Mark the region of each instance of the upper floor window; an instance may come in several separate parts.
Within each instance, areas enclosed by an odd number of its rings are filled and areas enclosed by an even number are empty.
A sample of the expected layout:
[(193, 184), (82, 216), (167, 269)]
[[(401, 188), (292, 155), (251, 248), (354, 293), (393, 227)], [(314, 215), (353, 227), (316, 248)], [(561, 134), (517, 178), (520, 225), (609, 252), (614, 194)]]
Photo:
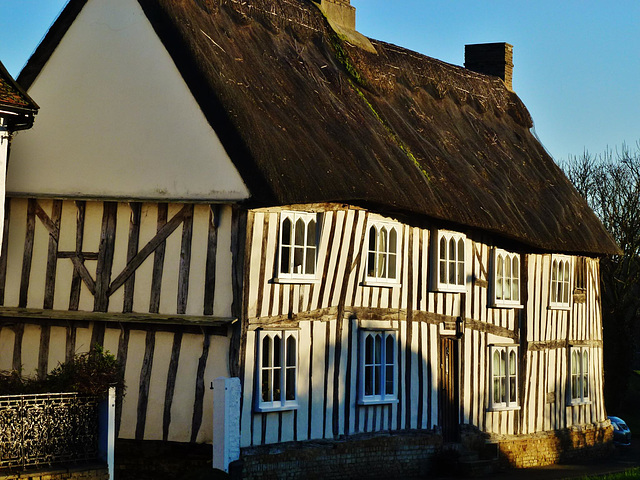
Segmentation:
[(567, 256), (553, 255), (551, 261), (550, 302), (550, 307), (555, 308), (568, 309), (570, 305), (571, 294), (570, 289), (570, 268), (571, 258)]
[(494, 249), (493, 268), (493, 306), (520, 306), (520, 258), (519, 254), (512, 253), (499, 249)]
[(368, 242), (366, 280), (368, 282), (394, 283), (399, 283), (398, 264), (399, 226), (393, 223), (376, 221), (370, 223), (368, 227)]
[(391, 330), (369, 331), (361, 331), (360, 342), (360, 353), (359, 400), (361, 404), (374, 404), (394, 402), (397, 398), (396, 389), (396, 340), (395, 331)]
[(453, 232), (439, 230), (435, 236), (435, 250), (433, 256), (434, 260), (437, 264), (434, 269), (434, 288), (439, 291), (462, 292), (466, 291), (465, 246), (465, 235)]
[(518, 394), (517, 390), (518, 386), (518, 373), (517, 346), (490, 346), (491, 364), (491, 407), (494, 409), (503, 409), (516, 408), (518, 404)]
[(297, 331), (259, 331), (257, 337), (258, 341), (257, 356), (257, 391), (258, 397), (255, 405), (257, 411), (267, 411), (284, 410), (297, 408), (297, 377), (298, 355), (298, 338)]
[(317, 214), (305, 212), (286, 212), (281, 212), (279, 264), (278, 279), (301, 280), (316, 280), (317, 235)]
[(570, 362), (571, 373), (570, 378), (571, 386), (570, 384), (571, 404), (577, 404), (586, 403), (589, 399), (589, 352), (587, 347), (571, 347), (570, 352), (571, 357)]

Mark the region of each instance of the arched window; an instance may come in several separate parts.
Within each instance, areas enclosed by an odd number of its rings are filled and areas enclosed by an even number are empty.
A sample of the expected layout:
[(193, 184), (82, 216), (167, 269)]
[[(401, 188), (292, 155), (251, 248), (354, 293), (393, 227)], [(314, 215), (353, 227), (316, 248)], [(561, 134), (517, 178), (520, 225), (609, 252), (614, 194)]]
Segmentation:
[(518, 401), (518, 374), (517, 367), (518, 363), (516, 346), (490, 346), (491, 364), (491, 408), (496, 410), (503, 409), (512, 409), (517, 407)]
[(497, 307), (512, 307), (520, 305), (520, 281), (519, 274), (520, 270), (519, 266), (520, 258), (519, 254), (512, 253), (501, 249), (494, 249), (493, 266), (493, 305)]
[(550, 295), (549, 304), (551, 308), (567, 309), (570, 308), (571, 294), (571, 287), (570, 268), (571, 258), (566, 256), (555, 255), (552, 257), (551, 268)]
[(364, 404), (390, 403), (397, 398), (396, 385), (395, 331), (367, 331), (361, 331), (360, 350), (360, 369), (359, 392), (359, 403)]
[(398, 226), (387, 222), (373, 221), (368, 228), (367, 276), (366, 281), (369, 282), (396, 283), (398, 276)]
[(257, 380), (259, 395), (256, 405), (256, 410), (261, 411), (288, 410), (287, 409), (297, 408), (297, 367), (298, 363), (297, 350), (298, 337), (296, 331), (259, 331), (257, 335), (259, 352), (258, 353)]
[(305, 212), (281, 212), (279, 263), (278, 279), (288, 280), (315, 280), (316, 268), (317, 234), (317, 214)]
[(437, 259), (437, 267), (433, 270), (435, 275), (434, 289), (438, 291), (443, 291), (462, 292), (466, 290), (465, 248), (465, 236), (456, 232), (442, 231), (437, 231), (434, 235), (435, 243), (431, 244), (438, 250), (433, 258)]
[(571, 404), (580, 404), (588, 402), (590, 389), (589, 382), (589, 354), (588, 347), (577, 347), (575, 346), (570, 348), (570, 370), (571, 368), (570, 380)]

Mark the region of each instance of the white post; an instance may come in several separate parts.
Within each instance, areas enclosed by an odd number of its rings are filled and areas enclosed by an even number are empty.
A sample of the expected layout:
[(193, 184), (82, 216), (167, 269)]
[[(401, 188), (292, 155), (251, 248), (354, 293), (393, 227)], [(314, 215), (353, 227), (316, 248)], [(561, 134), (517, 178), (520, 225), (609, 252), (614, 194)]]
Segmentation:
[(114, 462), (115, 440), (115, 415), (116, 393), (115, 387), (110, 387), (107, 396), (100, 404), (99, 421), (99, 449), (100, 457), (108, 464), (109, 479), (114, 480)]
[(241, 391), (239, 378), (218, 377), (213, 383), (213, 467), (228, 472), (229, 464), (240, 458), (240, 405)]

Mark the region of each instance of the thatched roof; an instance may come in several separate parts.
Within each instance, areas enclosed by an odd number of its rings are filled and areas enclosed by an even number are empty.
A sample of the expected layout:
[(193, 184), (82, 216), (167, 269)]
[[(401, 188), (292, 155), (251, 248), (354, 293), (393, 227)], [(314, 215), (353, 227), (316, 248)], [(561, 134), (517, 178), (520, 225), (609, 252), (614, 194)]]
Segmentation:
[[(323, 202), (341, 202), (368, 206), (379, 211), (416, 216), (468, 229), (485, 231), (546, 251), (597, 254), (617, 253), (617, 245), (531, 132), (532, 119), (520, 99), (497, 78), (486, 76), (389, 44), (372, 41), (376, 55), (340, 40), (311, 0), (138, 0), (252, 193), (251, 205), (280, 205)], [(26, 85), (31, 83), (86, 0), (72, 0), (18, 79)]]
[(9, 129), (14, 130), (30, 128), (33, 123), (33, 117), (37, 113), (38, 107), (35, 103), (14, 80), (0, 61), (0, 115), (5, 121)]

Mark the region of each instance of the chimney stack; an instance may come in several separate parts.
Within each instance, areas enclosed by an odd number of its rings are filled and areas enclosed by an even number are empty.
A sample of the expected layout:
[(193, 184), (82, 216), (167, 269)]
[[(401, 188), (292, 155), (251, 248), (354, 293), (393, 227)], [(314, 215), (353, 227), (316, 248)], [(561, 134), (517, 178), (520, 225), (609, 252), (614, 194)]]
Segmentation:
[(333, 30), (345, 38), (352, 44), (372, 53), (376, 53), (375, 49), (369, 40), (364, 36), (356, 31), (356, 8), (350, 5), (350, 0), (312, 0), (324, 14)]
[(493, 43), (465, 45), (465, 68), (480, 73), (500, 77), (504, 82), (508, 89), (512, 91), (513, 59), (513, 46), (507, 43)]

